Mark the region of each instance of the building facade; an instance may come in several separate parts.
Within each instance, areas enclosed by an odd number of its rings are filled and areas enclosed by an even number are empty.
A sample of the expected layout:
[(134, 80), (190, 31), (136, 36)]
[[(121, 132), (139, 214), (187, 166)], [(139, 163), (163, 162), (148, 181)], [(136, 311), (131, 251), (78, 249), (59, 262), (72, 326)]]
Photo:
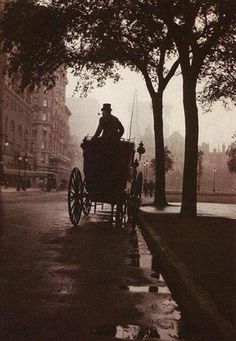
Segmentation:
[(7, 76), (4, 76), (4, 81), (2, 87), (1, 119), (2, 133), (2, 153), (4, 172), (4, 181), (6, 184), (13, 185), (17, 183), (19, 176), (25, 176), (27, 171), (33, 169), (34, 157), (32, 141), (32, 120), (31, 97), (30, 92), (26, 89), (23, 93), (19, 91), (19, 86), (20, 80), (15, 77), (14, 84), (10, 82)]
[(35, 159), (34, 168), (36, 170), (42, 172), (42, 176), (38, 179), (38, 186), (44, 186), (47, 179), (44, 178), (43, 173), (51, 172), (56, 174), (58, 184), (61, 182), (67, 182), (70, 174), (73, 161), (70, 157), (71, 156), (70, 151), (71, 140), (69, 124), (69, 120), (71, 113), (65, 103), (65, 91), (67, 83), (66, 71), (62, 68), (57, 71), (57, 80), (55, 85), (52, 89), (47, 91), (42, 87), (32, 93), (33, 126), (32, 135), (33, 139), (34, 161)]
[(14, 82), (10, 82), (7, 76), (4, 76), (1, 85), (0, 119), (1, 123), (1, 165), (3, 170), (1, 178), (1, 184), (7, 186), (16, 186), (19, 190), (23, 183), (29, 186), (46, 187), (49, 175), (55, 177), (57, 189), (63, 181), (66, 186), (72, 167), (76, 164), (75, 139), (71, 137), (69, 124), (69, 120), (71, 113), (65, 103), (65, 89), (67, 82), (66, 73), (64, 69), (60, 69), (57, 74), (57, 81), (54, 88), (46, 92), (42, 86), (33, 93), (26, 89), (22, 94), (19, 87), (20, 80), (16, 74), (14, 78)]
[[(228, 167), (227, 162), (226, 147), (223, 143), (222, 147), (214, 148), (211, 152), (210, 148), (209, 143), (203, 143), (197, 148), (203, 152), (202, 159), (202, 175), (198, 179), (199, 187), (198, 185), (198, 190), (204, 192), (229, 192), (236, 191), (236, 175), (230, 173)], [(184, 161), (184, 139), (182, 135), (178, 132), (174, 132), (166, 141), (166, 143), (173, 156), (174, 163), (173, 164), (173, 169), (168, 172), (166, 176), (166, 186), (167, 190), (171, 190), (182, 191), (182, 184)]]

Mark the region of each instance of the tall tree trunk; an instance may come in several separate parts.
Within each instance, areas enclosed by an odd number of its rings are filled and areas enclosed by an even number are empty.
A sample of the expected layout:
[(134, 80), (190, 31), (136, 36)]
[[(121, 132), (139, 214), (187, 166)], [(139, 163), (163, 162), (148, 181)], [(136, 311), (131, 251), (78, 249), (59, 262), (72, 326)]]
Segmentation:
[(154, 205), (158, 207), (164, 207), (168, 204), (166, 199), (165, 186), (165, 162), (164, 147), (163, 124), (163, 93), (158, 93), (153, 96), (152, 97), (153, 113), (154, 123), (155, 145), (155, 158), (156, 162), (155, 169), (155, 179), (156, 183), (155, 190)]
[[(2, 52), (2, 40), (0, 40), (0, 190), (1, 192), (1, 187), (4, 175), (3, 170), (3, 140), (4, 135), (3, 128), (3, 99), (4, 79), (4, 56)], [(4, 8), (4, 4), (0, 1), (0, 17), (2, 14), (2, 12)]]
[(187, 217), (192, 217), (196, 216), (197, 202), (197, 174), (198, 152), (198, 133), (199, 129), (198, 124), (198, 111), (196, 101), (196, 88), (197, 78), (193, 76), (190, 70), (187, 72), (183, 73), (183, 99), (185, 118), (186, 133), (185, 142), (185, 155), (184, 162), (183, 185), (182, 198), (181, 215)]

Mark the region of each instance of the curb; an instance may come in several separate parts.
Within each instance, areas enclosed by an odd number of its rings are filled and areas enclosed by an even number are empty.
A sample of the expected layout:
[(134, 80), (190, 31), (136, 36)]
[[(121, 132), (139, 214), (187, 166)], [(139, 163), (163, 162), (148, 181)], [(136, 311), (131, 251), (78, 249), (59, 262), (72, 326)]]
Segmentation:
[(145, 235), (150, 246), (153, 250), (159, 254), (162, 266), (163, 274), (167, 283), (177, 302), (180, 306), (188, 320), (199, 330), (207, 337), (204, 339), (210, 341), (209, 337), (214, 335), (214, 340), (229, 341), (236, 340), (236, 332), (231, 323), (222, 316), (215, 304), (211, 299), (207, 291), (194, 282), (191, 274), (183, 262), (181, 262), (171, 249), (167, 246), (156, 232), (154, 227), (149, 225), (145, 219), (146, 213), (140, 212), (140, 226)]

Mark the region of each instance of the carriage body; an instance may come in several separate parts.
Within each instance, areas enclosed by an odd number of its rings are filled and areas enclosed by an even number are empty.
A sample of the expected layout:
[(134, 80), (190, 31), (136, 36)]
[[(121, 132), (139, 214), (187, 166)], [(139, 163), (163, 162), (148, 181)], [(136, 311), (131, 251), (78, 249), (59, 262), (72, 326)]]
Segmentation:
[(78, 168), (73, 169), (70, 178), (68, 192), (68, 205), (70, 218), (73, 225), (78, 225), (82, 211), (85, 215), (89, 214), (92, 202), (96, 208), (97, 203), (107, 203), (112, 205), (112, 209), (116, 205), (116, 220), (120, 221), (127, 212), (131, 212), (130, 217), (134, 216), (134, 208), (140, 205), (142, 186), (142, 176), (141, 171), (137, 176), (137, 171), (138, 161), (134, 160), (135, 152), (135, 147), (134, 143), (126, 140), (119, 141), (115, 141), (111, 143), (106, 143), (101, 139), (97, 139), (91, 140), (86, 137), (81, 145), (83, 150), (84, 164), (83, 166), (84, 180), (82, 180), (82, 176)]
[(120, 141), (120, 142), (108, 145), (99, 140), (85, 140), (82, 145), (84, 153), (84, 173), (87, 191), (88, 191), (90, 199), (94, 202), (100, 202), (112, 204), (116, 204), (123, 198), (124, 192), (129, 189), (132, 176), (135, 149), (134, 148), (134, 143), (126, 141)]

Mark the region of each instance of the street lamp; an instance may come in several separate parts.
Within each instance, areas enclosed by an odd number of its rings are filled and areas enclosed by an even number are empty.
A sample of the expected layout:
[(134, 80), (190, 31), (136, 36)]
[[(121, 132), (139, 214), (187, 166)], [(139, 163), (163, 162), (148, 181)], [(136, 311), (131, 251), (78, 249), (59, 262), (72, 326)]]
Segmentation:
[(148, 168), (147, 168), (149, 163), (147, 159), (144, 163), (144, 177), (147, 181), (148, 175)]
[(26, 153), (23, 160), (24, 162), (24, 177), (22, 183), (22, 190), (26, 191), (27, 187), (26, 175), (28, 160), (27, 155)]
[(20, 177), (21, 167), (21, 163), (23, 159), (21, 155), (19, 155), (18, 158), (18, 175), (17, 182), (17, 186), (16, 190), (19, 191), (21, 190), (21, 181)]
[(213, 171), (213, 192), (216, 192), (216, 168), (214, 168)]

